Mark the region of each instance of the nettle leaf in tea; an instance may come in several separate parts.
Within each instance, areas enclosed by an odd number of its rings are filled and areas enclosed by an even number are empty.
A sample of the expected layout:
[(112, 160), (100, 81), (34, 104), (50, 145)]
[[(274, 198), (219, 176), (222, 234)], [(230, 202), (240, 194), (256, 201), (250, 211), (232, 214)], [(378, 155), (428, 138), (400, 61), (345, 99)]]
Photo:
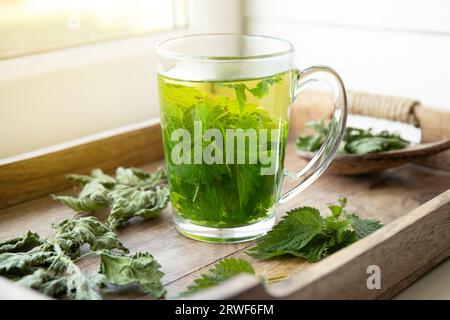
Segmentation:
[(292, 72), (288, 72), (265, 78), (235, 81), (181, 81), (159, 75), (158, 82), (159, 86), (164, 148), (172, 205), (180, 216), (196, 224), (211, 227), (235, 227), (248, 225), (272, 215), (282, 176), (282, 166), (288, 130), (288, 111), (291, 100), (290, 84), (292, 80)]

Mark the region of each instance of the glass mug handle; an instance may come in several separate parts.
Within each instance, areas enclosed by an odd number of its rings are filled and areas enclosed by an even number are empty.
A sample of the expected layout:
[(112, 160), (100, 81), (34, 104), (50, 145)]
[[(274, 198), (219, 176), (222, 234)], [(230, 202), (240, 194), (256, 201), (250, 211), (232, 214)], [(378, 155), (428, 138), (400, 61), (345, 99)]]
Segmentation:
[(331, 162), (337, 151), (345, 131), (347, 116), (347, 101), (345, 87), (339, 75), (331, 68), (324, 66), (313, 66), (300, 72), (298, 84), (294, 94), (294, 100), (304, 88), (304, 87), (313, 82), (320, 81), (324, 82), (330, 86), (333, 94), (334, 108), (330, 125), (329, 130), (321, 147), (307, 165), (301, 170), (295, 173), (285, 171), (285, 175), (292, 177), (300, 181), (296, 186), (281, 196), (279, 203), (284, 203), (291, 199), (309, 186), (321, 175)]

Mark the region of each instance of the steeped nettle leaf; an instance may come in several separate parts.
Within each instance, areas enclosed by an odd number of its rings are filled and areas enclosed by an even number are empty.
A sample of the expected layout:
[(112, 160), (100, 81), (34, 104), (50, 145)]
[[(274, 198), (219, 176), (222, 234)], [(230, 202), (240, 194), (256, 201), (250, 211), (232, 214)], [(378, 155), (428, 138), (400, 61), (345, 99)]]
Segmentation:
[(238, 192), (241, 208), (245, 208), (245, 205), (248, 201), (251, 194), (252, 189), (259, 184), (260, 179), (258, 179), (260, 176), (260, 166), (240, 165), (233, 165), (232, 167), (233, 173), (236, 178), (236, 188)]
[(247, 100), (246, 90), (249, 90), (246, 85), (242, 83), (237, 83), (239, 84), (223, 84), (224, 88), (225, 87), (231, 88), (235, 90), (236, 100), (238, 104), (239, 108), (240, 111), (243, 112), (246, 106)]
[(344, 209), (347, 203), (347, 199), (339, 199), (339, 204), (329, 205), (331, 215), (326, 218), (322, 218), (318, 210), (314, 208), (306, 207), (297, 208), (287, 213), (287, 216), (266, 235), (256, 241), (256, 246), (246, 252), (252, 256), (261, 259), (266, 259), (281, 255), (287, 254), (304, 258), (312, 263), (320, 260), (326, 256), (343, 248), (374, 231), (382, 226), (380, 222), (373, 220), (367, 220), (361, 219), (354, 214), (348, 214)]
[(183, 292), (179, 295), (182, 297), (188, 296), (199, 291), (212, 287), (221, 283), (239, 274), (246, 273), (253, 275), (255, 275), (255, 271), (249, 262), (241, 259), (227, 258), (217, 263), (213, 268), (208, 271), (208, 273), (201, 275), (200, 278), (194, 280), (194, 284), (188, 286), (186, 291)]
[(160, 270), (160, 264), (148, 253), (141, 252), (136, 254), (133, 256), (127, 256), (106, 252), (100, 252), (100, 258), (101, 262), (100, 267), (100, 273), (104, 275), (109, 283), (116, 285), (125, 285), (133, 283), (138, 283), (143, 290), (147, 293), (149, 293), (158, 298), (162, 297), (166, 292), (161, 281), (163, 274)]
[(277, 75), (270, 78), (266, 78), (257, 83), (257, 85), (253, 88), (249, 88), (243, 83), (231, 84), (233, 83), (221, 83), (220, 85), (224, 87), (230, 88), (235, 90), (236, 99), (239, 107), (240, 112), (243, 112), (246, 107), (247, 103), (247, 96), (246, 91), (250, 92), (256, 98), (260, 99), (269, 93), (269, 86), (278, 83), (282, 81), (282, 75)]
[(62, 196), (54, 196), (54, 198), (60, 201), (65, 205), (71, 208), (77, 212), (83, 212), (94, 211), (106, 207), (109, 203), (109, 199), (108, 195), (109, 191), (104, 185), (95, 180), (86, 183), (83, 188), (78, 197)]
[(0, 254), (0, 275), (8, 277), (12, 277), (21, 275), (25, 275), (33, 272), (34, 268), (41, 266), (46, 266), (50, 265), (53, 260), (55, 253), (51, 251), (34, 251), (36, 252), (18, 253), (14, 253), (6, 252)]
[(110, 227), (100, 222), (96, 217), (91, 216), (74, 219), (67, 219), (55, 226), (56, 232), (53, 240), (61, 249), (64, 253), (70, 256), (78, 256), (79, 254), (80, 247), (85, 244), (89, 244), (92, 251), (103, 250), (108, 250), (117, 249), (128, 253), (128, 251), (119, 240), (116, 234), (112, 231)]
[(116, 185), (110, 194), (112, 201), (112, 207), (110, 215), (108, 217), (107, 222), (113, 229), (123, 224), (131, 218), (134, 217), (152, 218), (158, 216), (162, 209), (166, 207), (169, 200), (169, 189), (164, 187), (162, 188), (158, 187), (154, 190), (143, 190), (139, 188), (130, 187), (125, 185)]
[(278, 75), (271, 78), (267, 78), (260, 81), (254, 88), (248, 90), (255, 96), (255, 97), (260, 99), (269, 93), (269, 86), (282, 81), (282, 76)]
[(28, 233), (22, 237), (18, 237), (0, 242), (0, 253), (9, 252), (26, 252), (32, 249), (41, 245), (43, 241), (38, 234), (28, 231)]
[[(370, 153), (386, 151), (406, 148), (410, 143), (406, 140), (402, 139), (399, 134), (383, 131), (377, 134), (374, 134), (371, 129), (366, 130), (357, 128), (347, 127), (341, 144), (339, 150), (340, 153), (345, 153), (361, 155)], [(323, 119), (319, 121), (308, 122), (306, 126), (315, 130), (315, 134), (301, 136), (296, 139), (296, 145), (298, 149), (306, 151), (317, 151), (323, 143), (328, 132), (329, 127), (325, 125)]]

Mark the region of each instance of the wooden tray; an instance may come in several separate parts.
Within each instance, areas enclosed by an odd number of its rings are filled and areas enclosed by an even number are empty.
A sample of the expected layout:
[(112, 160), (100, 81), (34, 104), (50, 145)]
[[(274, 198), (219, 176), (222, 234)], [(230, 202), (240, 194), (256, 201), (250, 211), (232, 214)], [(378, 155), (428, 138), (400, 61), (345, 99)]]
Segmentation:
[[(241, 276), (222, 285), (199, 294), (192, 298), (350, 298), (367, 299), (392, 297), (450, 254), (450, 190), (450, 172), (409, 164), (382, 173), (358, 177), (345, 177), (326, 174), (295, 199), (279, 208), (279, 215), (296, 206), (312, 205), (325, 210), (327, 204), (343, 196), (348, 198), (350, 208), (366, 218), (380, 219), (386, 226), (373, 234), (315, 264), (307, 263), (303, 259), (286, 257), (269, 261), (258, 261), (245, 254), (245, 250), (251, 246), (252, 242), (237, 244), (209, 244), (188, 239), (177, 232), (170, 216), (170, 210), (166, 209), (159, 218), (129, 225), (118, 232), (120, 238), (131, 251), (148, 251), (158, 259), (165, 274), (163, 280), (168, 290), (167, 298), (175, 295), (222, 258), (229, 257), (243, 258), (251, 262), (258, 273), (270, 277), (283, 275), (289, 278), (264, 289), (255, 278)], [(72, 216), (73, 212), (47, 196), (53, 193), (67, 194), (71, 192), (70, 183), (63, 177), (68, 173), (87, 173), (95, 166), (112, 172), (117, 166), (139, 166), (146, 170), (152, 170), (163, 164), (160, 128), (158, 121), (148, 122), (108, 132), (17, 157), (1, 160), (0, 165), (0, 240), (22, 234), (30, 229), (44, 236), (51, 235), (51, 224)], [(0, 278), (0, 298), (32, 299), (45, 297), (31, 290), (19, 287), (8, 280)], [(381, 290), (369, 290), (366, 285), (368, 265), (378, 265), (381, 269)], [(287, 168), (294, 169), (304, 165), (289, 144), (286, 159)], [(83, 270), (94, 272), (98, 270), (97, 259), (88, 257), (79, 263)], [(149, 297), (137, 292), (123, 292), (106, 298), (121, 298), (140, 299)], [(287, 181), (285, 186), (290, 187), (292, 182)]]

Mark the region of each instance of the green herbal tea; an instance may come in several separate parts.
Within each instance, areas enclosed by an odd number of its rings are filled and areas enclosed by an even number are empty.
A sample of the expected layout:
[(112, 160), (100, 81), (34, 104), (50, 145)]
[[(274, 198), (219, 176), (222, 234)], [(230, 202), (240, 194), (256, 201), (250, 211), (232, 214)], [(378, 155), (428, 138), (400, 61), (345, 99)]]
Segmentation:
[(220, 228), (235, 227), (248, 225), (273, 215), (280, 190), (285, 147), (288, 129), (288, 114), (292, 96), (293, 72), (287, 72), (264, 78), (234, 81), (184, 81), (158, 76), (164, 149), (172, 204), (174, 209), (179, 216), (197, 225)]

